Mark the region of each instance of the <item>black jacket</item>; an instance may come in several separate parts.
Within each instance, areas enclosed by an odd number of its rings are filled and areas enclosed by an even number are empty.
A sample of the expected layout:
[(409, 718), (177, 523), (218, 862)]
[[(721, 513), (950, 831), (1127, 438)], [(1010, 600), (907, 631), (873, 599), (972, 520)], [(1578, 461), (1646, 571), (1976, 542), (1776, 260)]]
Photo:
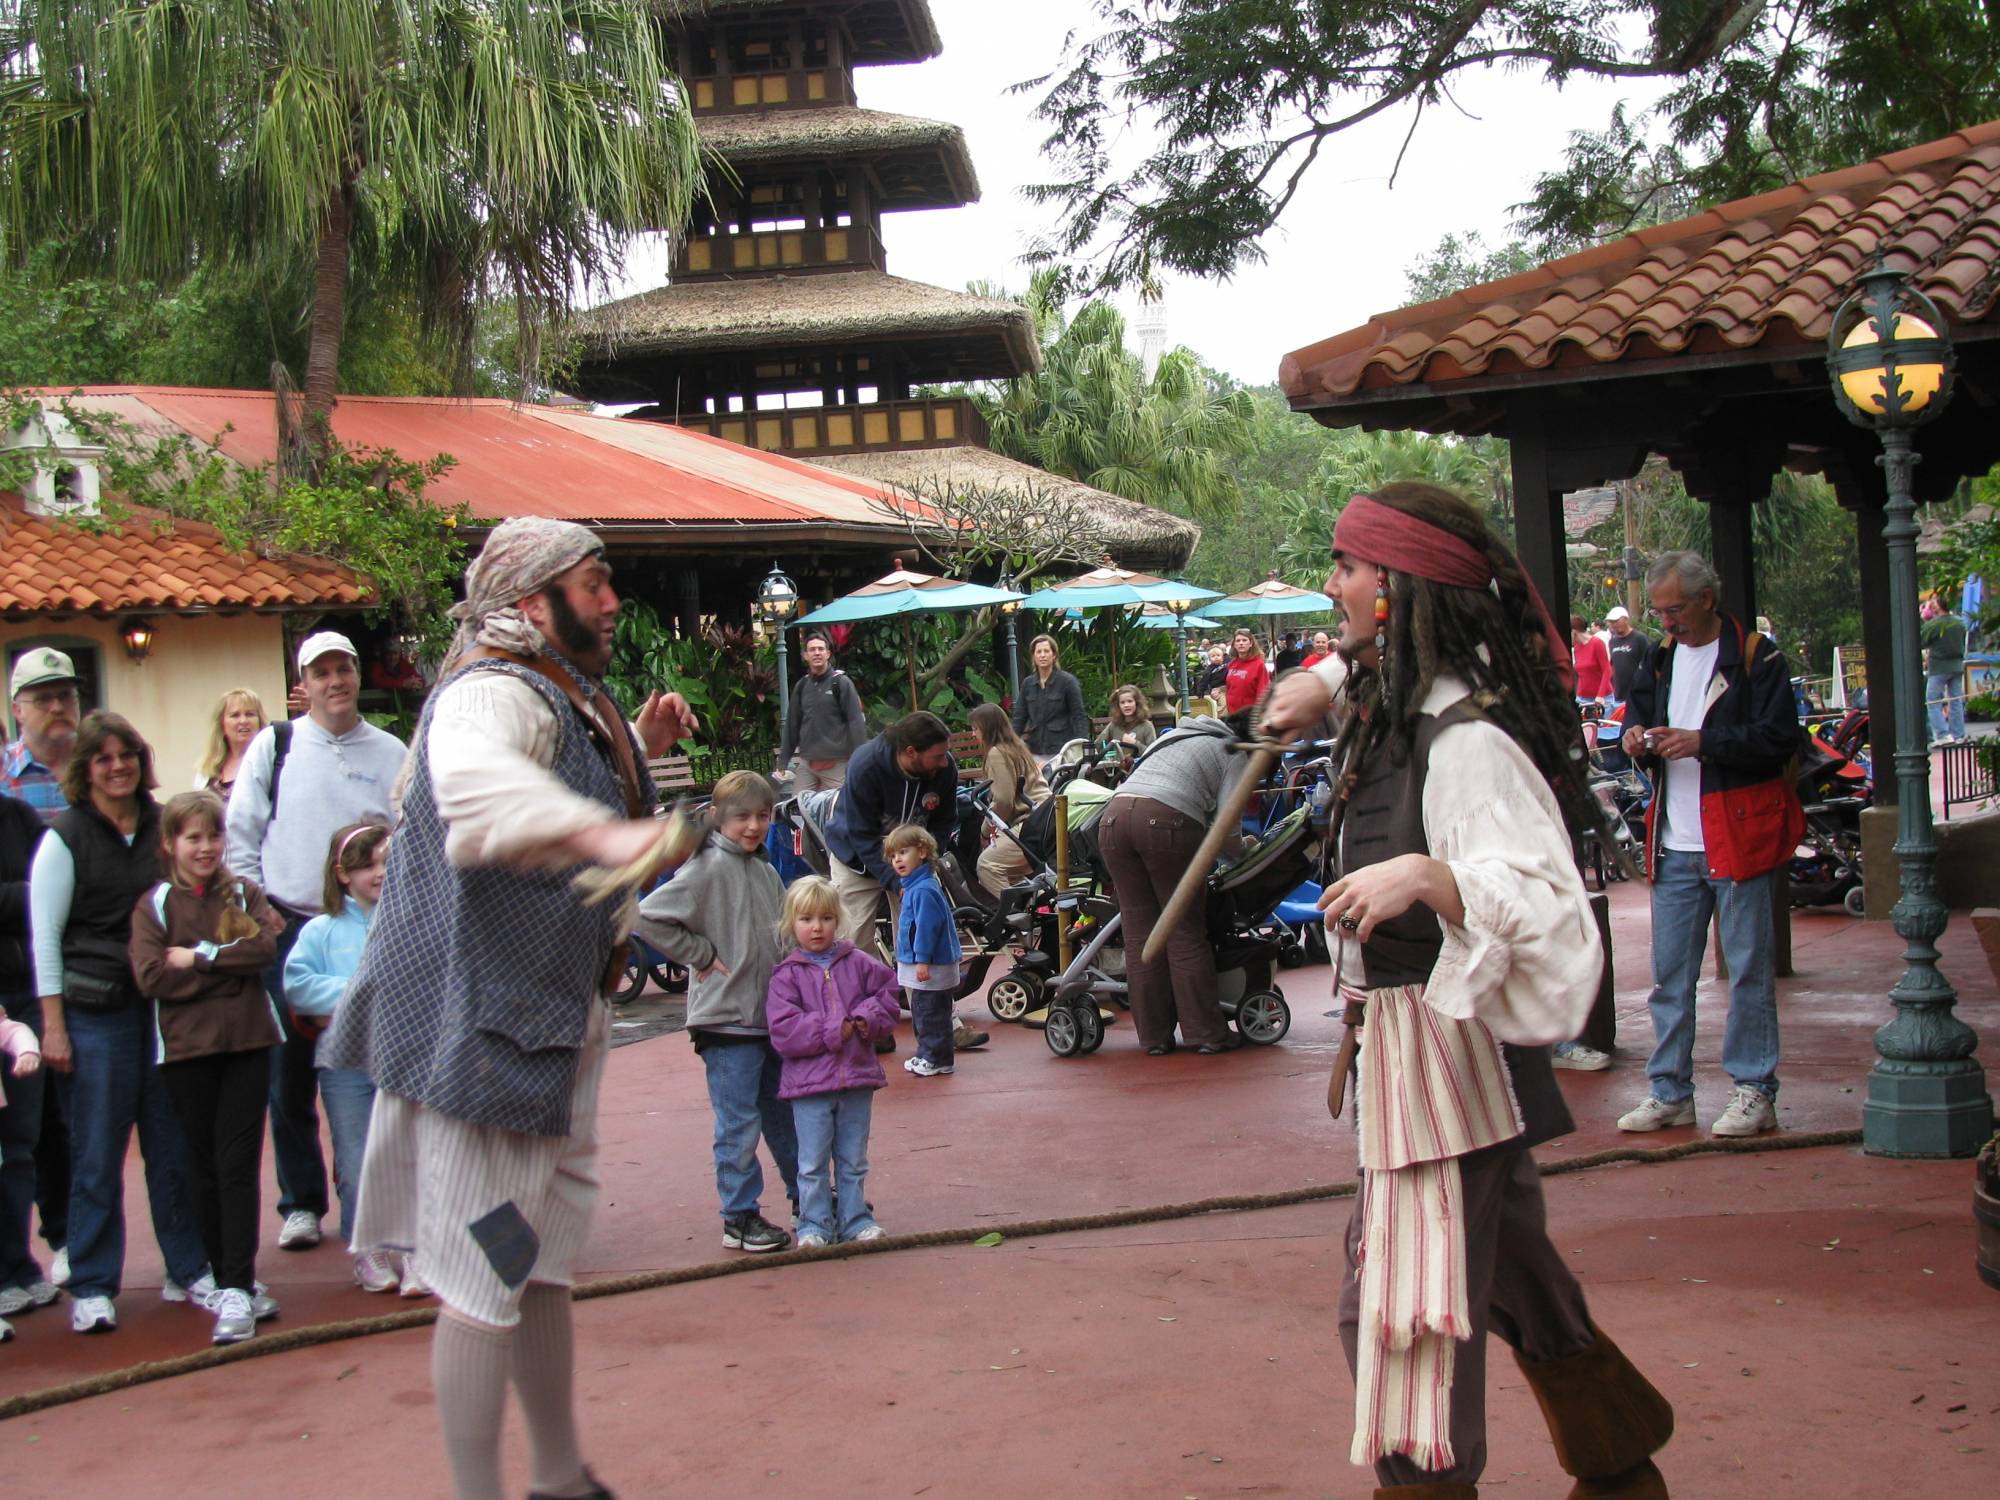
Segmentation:
[(34, 851), (46, 827), (36, 810), (23, 800), (0, 793), (0, 994), (33, 994), (30, 942), (28, 880)]
[(1614, 696), (1621, 701), (1628, 700), (1640, 671), (1656, 644), (1649, 636), (1635, 628), (1623, 637), (1613, 634), (1608, 637), (1607, 649), (1611, 664)]
[(956, 834), (958, 772), (950, 762), (943, 770), (914, 778), (903, 775), (886, 733), (872, 738), (851, 756), (835, 812), (825, 828), (829, 852), (850, 868), (864, 871), (890, 889), (901, 884), (882, 853), (882, 840), (891, 829), (907, 822), (926, 825), (942, 849), (950, 849)]
[(779, 754), (781, 767), (794, 753), (807, 760), (846, 760), (867, 738), (863, 708), (851, 678), (832, 666), (822, 677), (804, 673), (793, 686)]
[(1024, 677), (1012, 711), (1012, 724), (1038, 758), (1055, 754), (1068, 740), (1091, 737), (1091, 725), (1076, 677), (1058, 667), (1044, 686), (1036, 672)]
[(129, 846), (115, 826), (91, 803), (71, 807), (51, 824), (51, 833), (69, 846), (75, 869), (75, 889), (61, 941), (66, 990), (73, 975), (128, 985), (125, 1003), (135, 1003), (139, 997), (132, 976), (129, 953), (133, 908), (160, 878), (160, 808), (148, 793), (140, 792), (139, 823)]

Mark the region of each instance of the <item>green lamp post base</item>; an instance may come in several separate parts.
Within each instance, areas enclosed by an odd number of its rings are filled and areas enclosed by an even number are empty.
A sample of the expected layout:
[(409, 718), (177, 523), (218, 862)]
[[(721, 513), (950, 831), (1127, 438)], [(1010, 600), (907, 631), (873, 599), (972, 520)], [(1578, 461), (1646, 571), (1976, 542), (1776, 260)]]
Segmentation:
[(1863, 1150), (1871, 1155), (1907, 1158), (1959, 1158), (1974, 1156), (1994, 1132), (1994, 1104), (1987, 1092), (1983, 1068), (1969, 1058), (1940, 1061), (1898, 1061), (1879, 1057), (1869, 1075), (1867, 1100), (1863, 1110)]

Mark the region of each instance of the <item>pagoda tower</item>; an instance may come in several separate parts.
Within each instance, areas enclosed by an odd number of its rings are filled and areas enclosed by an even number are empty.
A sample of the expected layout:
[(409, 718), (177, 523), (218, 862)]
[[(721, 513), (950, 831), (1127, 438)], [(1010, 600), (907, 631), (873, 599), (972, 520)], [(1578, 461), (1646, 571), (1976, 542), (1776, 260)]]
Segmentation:
[[(881, 232), (886, 215), (975, 203), (980, 189), (961, 129), (952, 124), (863, 108), (855, 101), (857, 69), (934, 58), (942, 47), (927, 0), (712, 0), (675, 18), (667, 38), (707, 149), (717, 163), (672, 261), (668, 285), (595, 308), (583, 320), (584, 350), (569, 388), (597, 402), (639, 404), (633, 418), (668, 422), (881, 482), (1072, 486), (988, 451), (986, 424), (969, 398), (916, 396), (919, 387), (1008, 379), (1036, 369), (1041, 357), (1025, 306), (890, 276)], [(1199, 529), (1164, 513), (1091, 490), (1114, 548), (1148, 563), (1178, 565), (1192, 548)]]

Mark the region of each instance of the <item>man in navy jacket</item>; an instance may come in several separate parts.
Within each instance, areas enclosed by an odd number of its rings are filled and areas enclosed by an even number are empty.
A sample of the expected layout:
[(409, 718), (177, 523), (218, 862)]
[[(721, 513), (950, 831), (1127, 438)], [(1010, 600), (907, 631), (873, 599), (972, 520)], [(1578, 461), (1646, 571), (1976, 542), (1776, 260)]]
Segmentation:
[(1652, 885), (1652, 1016), (1657, 1042), (1648, 1066), (1650, 1097), (1618, 1120), (1623, 1131), (1650, 1131), (1695, 1123), (1693, 1076), (1694, 1004), (1710, 919), (1715, 916), (1730, 972), (1730, 1004), (1723, 1040), (1723, 1065), (1735, 1084), (1730, 1102), (1709, 1128), (1718, 1136), (1747, 1136), (1774, 1129), (1779, 1047), (1774, 973), (1773, 880), (1803, 835), (1804, 819), (1790, 767), (1801, 738), (1786, 660), (1774, 644), (1716, 608), (1718, 580), (1705, 561), (1691, 552), (1662, 554), (1647, 572), (1651, 603), (1664, 622), (1666, 638), (1648, 654), (1633, 683), (1622, 746), (1653, 778), (1656, 793), (1648, 811), (1646, 850)]

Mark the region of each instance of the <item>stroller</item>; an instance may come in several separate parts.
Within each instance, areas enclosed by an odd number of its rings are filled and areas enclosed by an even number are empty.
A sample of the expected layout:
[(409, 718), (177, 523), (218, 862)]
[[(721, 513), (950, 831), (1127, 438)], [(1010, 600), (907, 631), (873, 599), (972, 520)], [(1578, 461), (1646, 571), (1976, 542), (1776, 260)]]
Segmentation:
[(1797, 786), (1805, 816), (1805, 832), (1788, 869), (1793, 907), (1841, 904), (1854, 916), (1864, 914), (1860, 813), (1873, 800), (1866, 768), (1811, 734), (1806, 736)]
[[(1308, 807), (1302, 805), (1277, 823), (1237, 859), (1219, 866), (1207, 879), (1204, 926), (1215, 953), (1221, 1008), (1247, 1042), (1271, 1046), (1286, 1036), (1292, 1020), (1289, 1005), (1273, 979), (1282, 954), (1298, 940), (1278, 916), (1278, 908), (1315, 869), (1319, 844)], [(1103, 1045), (1102, 1000), (1128, 1005), (1119, 917), (1114, 913), (1101, 923), (1053, 986), (1044, 1035), (1051, 1052), (1060, 1057), (1087, 1055)]]

